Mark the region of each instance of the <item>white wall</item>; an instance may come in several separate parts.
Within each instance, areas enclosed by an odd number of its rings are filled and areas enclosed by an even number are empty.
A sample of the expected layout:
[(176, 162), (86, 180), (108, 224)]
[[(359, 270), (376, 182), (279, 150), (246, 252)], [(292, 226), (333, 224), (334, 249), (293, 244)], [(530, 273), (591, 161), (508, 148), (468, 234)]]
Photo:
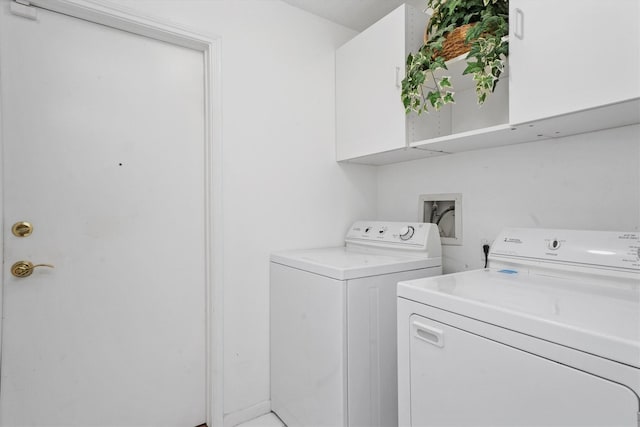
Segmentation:
[(503, 226), (603, 230), (640, 230), (640, 126), (636, 125), (553, 140), (549, 140), (432, 158), (378, 167), (378, 217), (390, 220), (417, 220), (419, 216), (418, 200), (419, 194), (446, 193), (462, 193), (462, 212), (463, 246), (443, 246), (443, 266), (446, 273), (483, 267), (481, 239), (493, 240)]
[(223, 119), (224, 293), (224, 412), (230, 414), (224, 424), (237, 422), (252, 412), (236, 413), (252, 406), (257, 413), (269, 408), (268, 313), (268, 260), (270, 251), (315, 246), (340, 245), (348, 225), (355, 219), (375, 216), (375, 168), (364, 166), (335, 164), (334, 142), (334, 50), (354, 35), (352, 31), (296, 9), (278, 0), (220, 0), (216, 1), (166, 0), (112, 0), (121, 5), (210, 34), (216, 34), (222, 37)]

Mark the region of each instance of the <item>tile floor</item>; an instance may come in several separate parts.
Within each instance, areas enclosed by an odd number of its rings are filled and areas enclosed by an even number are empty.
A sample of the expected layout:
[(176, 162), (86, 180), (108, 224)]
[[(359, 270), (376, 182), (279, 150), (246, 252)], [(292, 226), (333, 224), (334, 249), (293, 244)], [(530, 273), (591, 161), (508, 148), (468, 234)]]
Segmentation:
[(236, 427), (287, 427), (273, 412), (268, 414), (264, 415), (239, 425)]

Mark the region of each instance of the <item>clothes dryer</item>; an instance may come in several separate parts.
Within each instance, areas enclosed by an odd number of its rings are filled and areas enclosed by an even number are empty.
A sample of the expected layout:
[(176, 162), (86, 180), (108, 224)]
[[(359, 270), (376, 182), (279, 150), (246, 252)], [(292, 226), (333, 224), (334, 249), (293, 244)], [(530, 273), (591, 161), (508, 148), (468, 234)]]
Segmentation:
[(505, 229), (494, 242), (489, 256), (490, 268), (424, 279), (401, 282), (398, 287), (399, 425), (404, 426), (614, 426), (638, 427), (640, 384), (640, 233), (526, 229)]
[(399, 281), (441, 274), (441, 244), (437, 228), (434, 224), (358, 221), (348, 230), (344, 246), (274, 253), (271, 257), (270, 276), (270, 328), (271, 400), (272, 409), (289, 427), (344, 426), (390, 427), (397, 424), (396, 286)]

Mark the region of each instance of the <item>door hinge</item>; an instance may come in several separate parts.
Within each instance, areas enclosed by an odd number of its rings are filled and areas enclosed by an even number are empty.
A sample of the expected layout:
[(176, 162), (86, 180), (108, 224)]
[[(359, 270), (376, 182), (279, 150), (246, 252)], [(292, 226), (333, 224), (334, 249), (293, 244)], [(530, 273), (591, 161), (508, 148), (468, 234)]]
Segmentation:
[(30, 0), (14, 0), (11, 2), (10, 9), (12, 14), (33, 20), (37, 20), (37, 8), (31, 5)]

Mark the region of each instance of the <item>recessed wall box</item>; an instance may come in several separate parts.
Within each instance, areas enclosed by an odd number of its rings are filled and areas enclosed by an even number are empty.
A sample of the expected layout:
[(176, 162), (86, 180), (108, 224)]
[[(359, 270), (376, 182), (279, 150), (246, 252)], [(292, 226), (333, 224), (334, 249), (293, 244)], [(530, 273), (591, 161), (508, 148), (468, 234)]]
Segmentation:
[(419, 210), (420, 220), (424, 222), (437, 224), (440, 233), (441, 241), (443, 245), (462, 245), (462, 197), (461, 193), (448, 193), (446, 194), (424, 194), (419, 196)]

